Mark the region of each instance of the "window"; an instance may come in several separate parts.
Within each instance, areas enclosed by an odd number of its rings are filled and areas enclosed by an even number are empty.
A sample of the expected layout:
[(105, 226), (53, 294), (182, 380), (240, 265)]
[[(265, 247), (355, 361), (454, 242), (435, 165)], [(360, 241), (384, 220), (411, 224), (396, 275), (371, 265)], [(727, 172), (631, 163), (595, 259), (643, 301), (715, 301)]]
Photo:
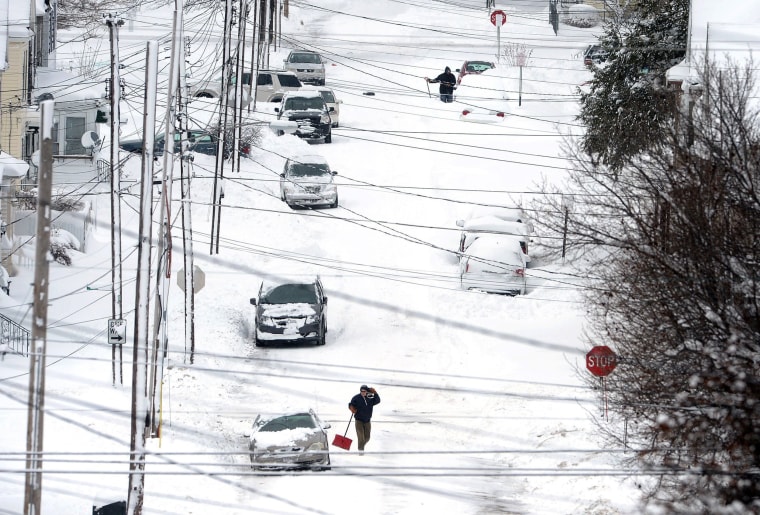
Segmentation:
[(85, 131), (85, 117), (73, 117), (67, 116), (65, 119), (65, 154), (70, 155), (85, 154), (86, 152), (81, 143), (81, 138)]
[(259, 74), (257, 80), (257, 85), (261, 86), (270, 85), (273, 83), (272, 78), (270, 74)]

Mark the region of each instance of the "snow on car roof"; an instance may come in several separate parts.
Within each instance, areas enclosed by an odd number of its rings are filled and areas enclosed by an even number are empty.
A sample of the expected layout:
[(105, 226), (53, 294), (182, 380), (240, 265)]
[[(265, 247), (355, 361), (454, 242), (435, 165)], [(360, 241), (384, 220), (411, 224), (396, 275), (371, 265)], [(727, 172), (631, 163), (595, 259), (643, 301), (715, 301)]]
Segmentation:
[(309, 90), (303, 88), (297, 91), (286, 93), (282, 100), (286, 98), (303, 97), (321, 97), (321, 93), (317, 90)]
[(299, 156), (294, 156), (290, 158), (290, 160), (298, 163), (305, 164), (328, 164), (326, 159), (322, 156), (318, 155), (297, 155)]
[(505, 79), (499, 75), (495, 76), (487, 74), (491, 70), (487, 70), (479, 74), (469, 74), (465, 75), (456, 90), (456, 96), (458, 99), (463, 98), (508, 100), (507, 88)]
[(528, 228), (524, 223), (513, 221), (508, 221), (495, 216), (486, 216), (469, 219), (464, 221), (462, 228), (467, 231), (479, 231), (504, 233), (511, 235), (524, 236), (528, 234)]

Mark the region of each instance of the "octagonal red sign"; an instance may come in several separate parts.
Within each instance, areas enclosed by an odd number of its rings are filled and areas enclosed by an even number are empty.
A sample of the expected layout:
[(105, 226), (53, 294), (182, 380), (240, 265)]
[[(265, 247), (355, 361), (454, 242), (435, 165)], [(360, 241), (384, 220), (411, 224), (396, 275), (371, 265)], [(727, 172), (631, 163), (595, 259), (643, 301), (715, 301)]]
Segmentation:
[(607, 346), (594, 346), (586, 355), (586, 365), (588, 370), (594, 375), (600, 377), (606, 376), (614, 370), (617, 364), (617, 355)]

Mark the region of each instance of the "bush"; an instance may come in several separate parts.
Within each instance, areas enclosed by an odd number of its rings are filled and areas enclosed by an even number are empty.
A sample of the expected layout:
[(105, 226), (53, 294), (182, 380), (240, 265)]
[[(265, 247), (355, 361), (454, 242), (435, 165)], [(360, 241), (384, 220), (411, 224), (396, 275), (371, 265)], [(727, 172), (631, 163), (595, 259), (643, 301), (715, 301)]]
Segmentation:
[(573, 27), (582, 28), (588, 28), (597, 26), (600, 22), (602, 17), (600, 14), (599, 10), (592, 6), (583, 4), (577, 4), (570, 7), (566, 7), (560, 10), (560, 19), (562, 23)]

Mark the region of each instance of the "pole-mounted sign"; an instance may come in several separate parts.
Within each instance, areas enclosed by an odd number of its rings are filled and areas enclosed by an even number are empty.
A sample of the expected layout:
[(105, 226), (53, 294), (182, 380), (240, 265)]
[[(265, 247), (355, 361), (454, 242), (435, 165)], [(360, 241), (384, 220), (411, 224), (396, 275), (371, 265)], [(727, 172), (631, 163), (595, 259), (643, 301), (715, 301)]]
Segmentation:
[(490, 15), (490, 20), (492, 24), (496, 27), (497, 31), (497, 62), (501, 63), (500, 62), (501, 51), (500, 36), (500, 32), (501, 26), (506, 23), (506, 13), (501, 10), (494, 10)]

